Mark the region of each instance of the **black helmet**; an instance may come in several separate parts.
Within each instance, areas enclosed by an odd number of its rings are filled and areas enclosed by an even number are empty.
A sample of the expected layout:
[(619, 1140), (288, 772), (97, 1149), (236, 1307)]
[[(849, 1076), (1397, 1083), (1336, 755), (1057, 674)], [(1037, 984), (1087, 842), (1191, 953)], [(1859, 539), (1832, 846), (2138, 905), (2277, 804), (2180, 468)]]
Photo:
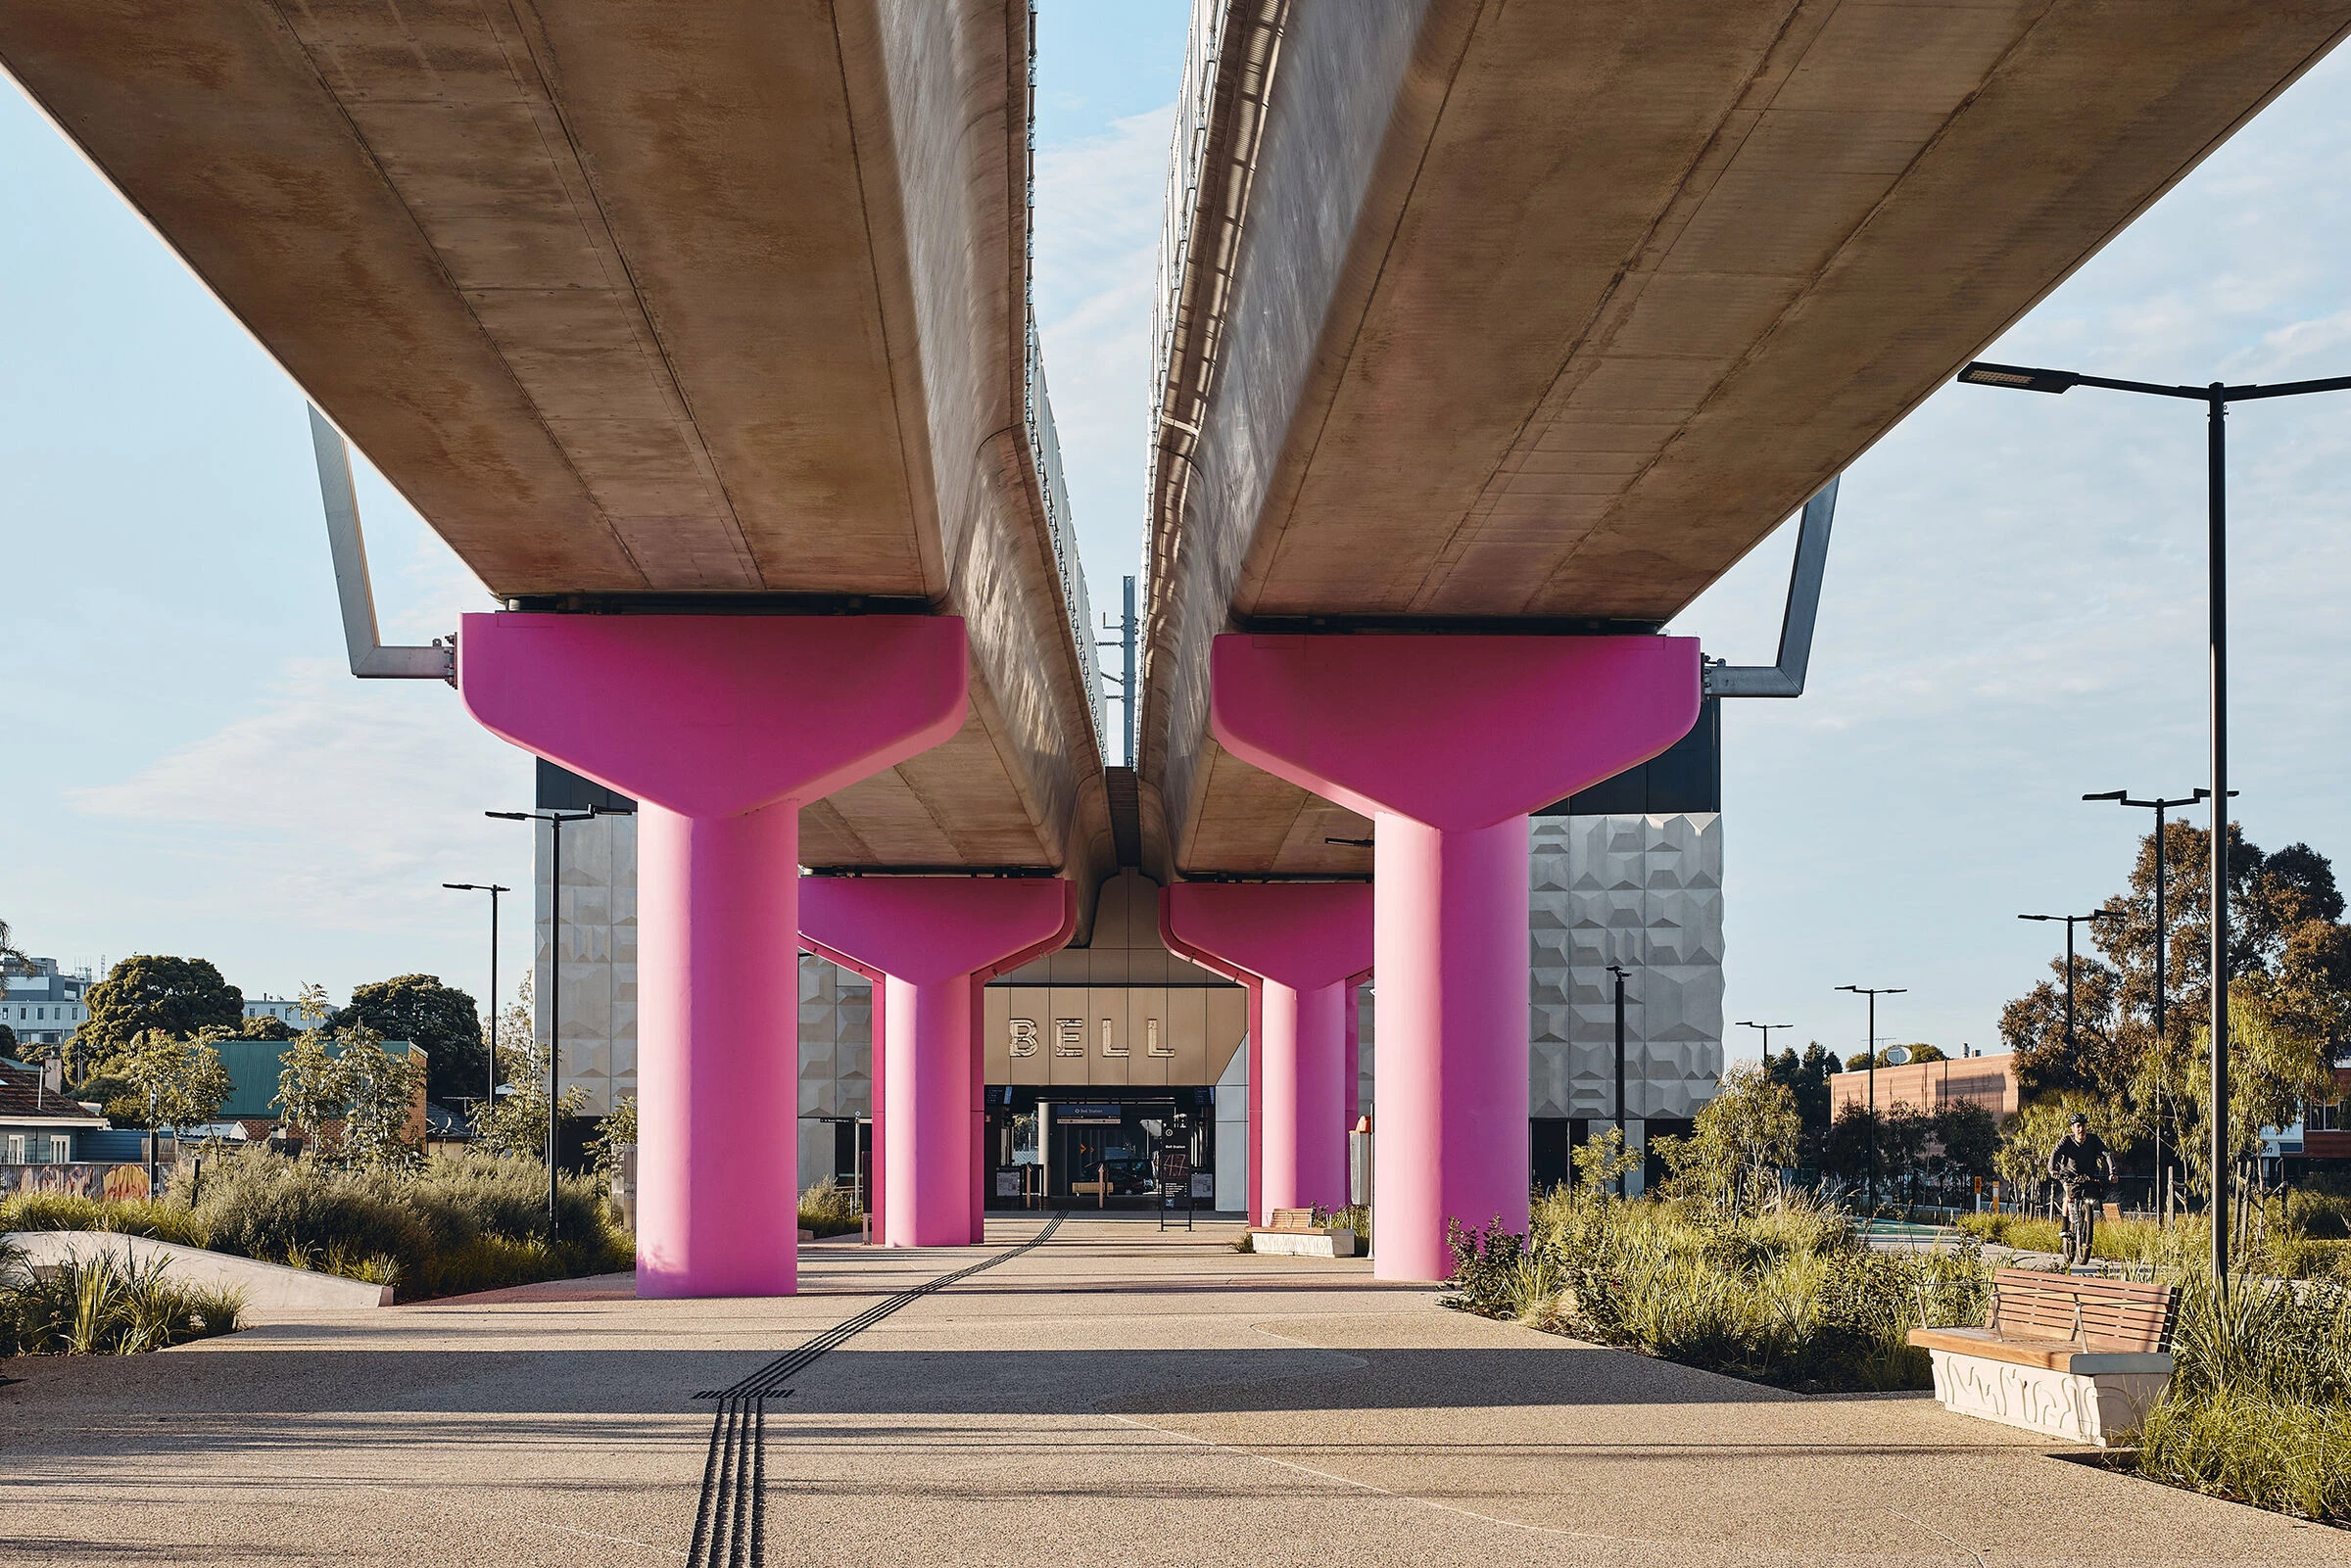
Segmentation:
[(2078, 1112), (2072, 1115), (2070, 1118), (2070, 1126), (2087, 1126), (2088, 1119), (2086, 1114)]

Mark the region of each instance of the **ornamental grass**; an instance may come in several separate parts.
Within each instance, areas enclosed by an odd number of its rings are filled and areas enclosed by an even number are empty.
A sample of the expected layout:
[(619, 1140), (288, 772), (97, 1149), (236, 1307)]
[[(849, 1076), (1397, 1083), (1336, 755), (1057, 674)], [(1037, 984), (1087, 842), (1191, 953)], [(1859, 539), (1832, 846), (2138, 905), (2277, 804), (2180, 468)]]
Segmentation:
[(1929, 1357), (1904, 1342), (1912, 1326), (1981, 1322), (1989, 1277), (1974, 1241), (1906, 1256), (1873, 1251), (1857, 1237), (1848, 1214), (1797, 1192), (1782, 1193), (1743, 1212), (1727, 1212), (1698, 1202), (1625, 1200), (1588, 1183), (1556, 1189), (1533, 1206), (1530, 1235), (1453, 1227), (1456, 1292), (1447, 1305), (1710, 1370), (1800, 1391), (1875, 1391), (1931, 1387)]

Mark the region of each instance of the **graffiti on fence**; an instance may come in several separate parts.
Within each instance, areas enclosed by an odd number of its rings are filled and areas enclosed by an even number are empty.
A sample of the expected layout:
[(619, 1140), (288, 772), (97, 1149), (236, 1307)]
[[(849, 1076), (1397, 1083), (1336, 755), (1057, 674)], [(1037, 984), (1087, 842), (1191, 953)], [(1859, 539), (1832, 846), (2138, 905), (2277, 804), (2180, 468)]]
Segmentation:
[(141, 1164), (71, 1164), (12, 1165), (0, 1164), (0, 1198), (25, 1194), (59, 1194), (108, 1201), (145, 1199), (151, 1195), (147, 1172)]

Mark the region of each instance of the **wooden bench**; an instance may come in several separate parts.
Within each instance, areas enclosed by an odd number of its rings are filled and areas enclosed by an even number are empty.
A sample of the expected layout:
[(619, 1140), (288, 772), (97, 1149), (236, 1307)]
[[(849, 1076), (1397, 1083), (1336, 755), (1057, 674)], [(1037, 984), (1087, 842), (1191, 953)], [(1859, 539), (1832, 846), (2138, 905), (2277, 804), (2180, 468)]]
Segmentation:
[(1252, 1251), (1259, 1254), (1317, 1257), (1348, 1257), (1356, 1255), (1359, 1239), (1352, 1228), (1316, 1226), (1313, 1209), (1278, 1209), (1271, 1211), (1270, 1226), (1251, 1228)]
[(1914, 1328), (1907, 1341), (1930, 1352), (1937, 1397), (1946, 1408), (2068, 1440), (2106, 1447), (2113, 1434), (2138, 1424), (2161, 1397), (2173, 1369), (2171, 1343), (2177, 1315), (2177, 1292), (2169, 1286), (2121, 1282), (2020, 1269), (1994, 1271), (1991, 1308), (1983, 1328)]

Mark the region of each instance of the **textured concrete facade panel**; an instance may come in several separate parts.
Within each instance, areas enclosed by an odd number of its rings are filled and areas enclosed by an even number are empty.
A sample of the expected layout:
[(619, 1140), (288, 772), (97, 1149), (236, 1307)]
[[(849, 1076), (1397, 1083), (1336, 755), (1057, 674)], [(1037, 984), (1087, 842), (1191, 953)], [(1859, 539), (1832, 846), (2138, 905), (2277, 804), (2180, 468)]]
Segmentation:
[(1607, 965), (1627, 968), (1627, 1114), (1637, 1117), (1687, 1117), (1712, 1094), (1722, 1067), (1721, 818), (1709, 815), (1540, 818), (1533, 824), (1531, 879), (1531, 1115), (1540, 1117), (1601, 1117), (1614, 1115), (1614, 994)]
[(634, 816), (607, 816), (567, 824), (563, 831), (562, 915), (559, 990), (555, 980), (552, 829), (545, 822), (534, 823), (534, 1027), (540, 1039), (547, 1040), (556, 1021), (555, 998), (560, 997), (558, 1071), (562, 1086), (585, 1089), (584, 1116), (605, 1116), (616, 1100), (636, 1093), (637, 983), (636, 877), (637, 825)]

